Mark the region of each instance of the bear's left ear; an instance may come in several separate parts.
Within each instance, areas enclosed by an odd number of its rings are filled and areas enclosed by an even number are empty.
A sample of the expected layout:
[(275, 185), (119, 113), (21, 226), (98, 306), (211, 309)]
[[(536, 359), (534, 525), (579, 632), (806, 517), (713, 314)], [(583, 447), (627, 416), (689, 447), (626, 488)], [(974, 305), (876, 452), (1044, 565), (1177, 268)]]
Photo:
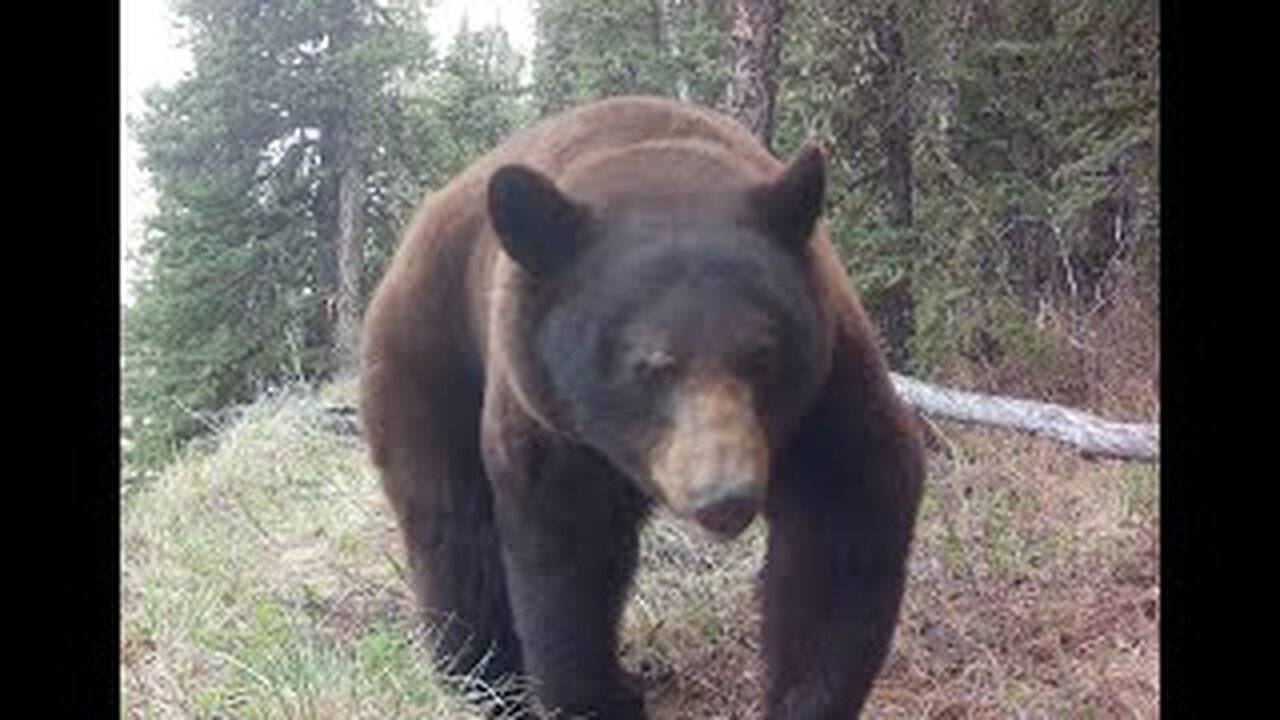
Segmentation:
[(542, 174), (525, 166), (512, 164), (501, 167), (491, 176), (488, 186), (488, 208), (491, 222), (507, 254), (528, 272), (537, 277), (543, 277), (563, 267), (576, 256), (581, 246), (586, 209), (559, 191), (551, 180)]
[(760, 220), (768, 234), (789, 248), (798, 249), (804, 247), (811, 236), (822, 210), (825, 187), (824, 155), (817, 145), (809, 143), (800, 150), (776, 180), (756, 189), (752, 194), (751, 200)]

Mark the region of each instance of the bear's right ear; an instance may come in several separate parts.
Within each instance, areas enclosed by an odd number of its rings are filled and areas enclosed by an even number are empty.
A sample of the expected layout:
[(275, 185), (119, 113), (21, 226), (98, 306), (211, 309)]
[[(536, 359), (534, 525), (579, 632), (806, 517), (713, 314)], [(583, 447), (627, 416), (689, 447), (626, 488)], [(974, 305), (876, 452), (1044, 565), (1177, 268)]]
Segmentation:
[(521, 165), (505, 165), (493, 173), (488, 184), (488, 208), (491, 222), (507, 254), (533, 276), (545, 276), (568, 264), (577, 254), (581, 246), (586, 210), (560, 192), (551, 180), (537, 171)]

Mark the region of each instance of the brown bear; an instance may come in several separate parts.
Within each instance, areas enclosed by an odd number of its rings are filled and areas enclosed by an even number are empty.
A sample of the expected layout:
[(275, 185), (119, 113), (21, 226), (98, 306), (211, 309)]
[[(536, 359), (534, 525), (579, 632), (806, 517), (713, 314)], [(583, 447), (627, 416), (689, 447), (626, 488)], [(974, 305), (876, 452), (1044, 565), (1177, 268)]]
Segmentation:
[(516, 675), (529, 679), (539, 704), (566, 717), (644, 718), (642, 696), (627, 683), (617, 661), (617, 627), (636, 562), (638, 528), (654, 502), (726, 539), (763, 514), (769, 532), (763, 579), (763, 648), (768, 718), (850, 718), (859, 712), (886, 654), (896, 622), (924, 471), (916, 420), (897, 399), (871, 327), (820, 220), (825, 181), (822, 153), (809, 146), (784, 167), (736, 122), (705, 109), (654, 98), (617, 98), (574, 109), (517, 134), (423, 201), (366, 313), (362, 351), (361, 412), (367, 441), (402, 532), (420, 605), (436, 636), (436, 657), (446, 670), (494, 680)]

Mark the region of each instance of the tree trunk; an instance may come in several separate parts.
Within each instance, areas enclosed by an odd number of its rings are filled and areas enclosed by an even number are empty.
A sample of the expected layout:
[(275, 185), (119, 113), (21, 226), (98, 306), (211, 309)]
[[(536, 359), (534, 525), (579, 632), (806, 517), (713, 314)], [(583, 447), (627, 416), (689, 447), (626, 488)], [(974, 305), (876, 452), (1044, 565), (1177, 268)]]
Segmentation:
[(937, 56), (934, 66), (931, 97), (929, 102), (931, 116), (929, 126), (937, 151), (948, 166), (954, 164), (960, 108), (960, 91), (958, 74), (960, 70), (961, 50), (965, 39), (970, 34), (974, 15), (973, 0), (958, 0), (942, 4), (939, 10), (942, 14), (936, 33)]
[(777, 69), (779, 57), (779, 31), (783, 10), (783, 0), (733, 0), (731, 8), (732, 17), (731, 34), (731, 77), (728, 89), (727, 112), (750, 130), (767, 148), (771, 148)]
[[(912, 158), (914, 134), (910, 104), (910, 77), (894, 6), (870, 19), (873, 59), (870, 65), (874, 86), (883, 108), (878, 127), (885, 159), (885, 187), (888, 197), (888, 222), (897, 232), (897, 253), (909, 258), (913, 250), (913, 169)], [(909, 274), (904, 274), (901, 279), (882, 292), (876, 310), (891, 367), (903, 368), (909, 359), (909, 342), (914, 333), (914, 297)]]
[(336, 305), (336, 357), (339, 371), (354, 368), (358, 360), (360, 325), (360, 279), (363, 256), (364, 228), (364, 174), (358, 147), (349, 123), (344, 123), (339, 141), (338, 233), (337, 238), (338, 282)]
[[(1066, 266), (1058, 261), (1058, 242), (1044, 217), (1028, 209), (1021, 198), (1014, 201), (1006, 211), (1008, 231), (1005, 236), (1010, 259), (1011, 279), (1018, 300), (1026, 312), (1034, 313), (1056, 277), (1060, 277), (1066, 286), (1069, 278), (1059, 273)], [(1016, 127), (1009, 136), (1009, 159), (1016, 171), (1040, 188), (1048, 187), (1051, 167), (1047, 140), (1027, 127)], [(1029, 0), (1014, 38), (1024, 42), (1039, 44), (1050, 40), (1054, 32), (1051, 0)], [(1044, 89), (1040, 87), (1028, 87), (1022, 100), (1032, 107), (1043, 110), (1045, 100)]]
[(667, 61), (674, 69), (673, 91), (676, 98), (682, 101), (688, 101), (691, 95), (687, 76), (683, 66), (681, 28), (683, 23), (687, 22), (688, 12), (688, 0), (661, 0), (658, 7), (659, 23), (659, 34), (658, 43)]
[[(356, 109), (351, 92), (341, 92), (337, 100), (333, 142), (336, 157), (337, 197), (336, 237), (337, 279), (335, 306), (334, 353), (338, 373), (354, 368), (358, 361), (360, 326), (360, 282), (364, 245), (364, 171), (361, 157)], [(337, 58), (349, 52), (355, 40), (359, 25), (357, 8), (351, 5), (338, 22), (332, 34), (332, 49)], [(356, 78), (348, 78), (348, 82), (356, 82)]]
[(337, 283), (337, 263), (336, 244), (330, 240), (337, 237), (337, 175), (333, 169), (337, 167), (337, 147), (334, 142), (336, 134), (333, 112), (320, 112), (315, 121), (319, 128), (318, 149), (320, 173), (317, 190), (313, 197), (311, 208), (315, 224), (315, 237), (319, 239), (311, 263), (313, 285), (310, 289), (317, 305), (308, 311), (304, 342), (304, 347), (308, 352), (324, 358), (322, 372), (328, 372), (328, 359), (333, 351), (336, 313), (335, 302)]
[(886, 187), (890, 200), (889, 223), (899, 229), (911, 228), (913, 221), (912, 170), (912, 148), (913, 132), (910, 105), (910, 81), (901, 33), (897, 25), (896, 13), (891, 6), (887, 12), (872, 19), (872, 33), (877, 59), (872, 64), (875, 85), (885, 104), (880, 130), (886, 161)]
[(911, 338), (914, 334), (914, 300), (910, 277), (904, 274), (896, 280), (884, 287), (875, 297), (869, 308), (879, 332), (886, 360), (891, 368), (900, 369), (904, 367), (910, 358), (909, 347)]

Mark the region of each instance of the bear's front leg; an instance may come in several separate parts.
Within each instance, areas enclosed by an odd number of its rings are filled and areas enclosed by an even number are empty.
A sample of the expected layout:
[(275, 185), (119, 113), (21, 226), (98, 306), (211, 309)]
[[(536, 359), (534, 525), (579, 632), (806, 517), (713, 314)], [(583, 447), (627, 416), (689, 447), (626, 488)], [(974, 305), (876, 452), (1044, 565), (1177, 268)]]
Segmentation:
[(503, 558), (515, 627), (521, 642), (525, 668), (539, 702), (556, 717), (640, 720), (645, 717), (641, 695), (627, 686), (617, 659), (617, 632), (619, 619), (636, 562), (639, 524), (647, 503), (627, 480), (590, 452), (555, 441), (541, 442), (526, 438), (518, 444), (519, 461), (508, 455), (501, 475), (495, 475), (496, 507), (503, 546)]
[(769, 527), (765, 575), (763, 644), (767, 669), (766, 717), (775, 720), (848, 720), (857, 717), (888, 652), (904, 590), (907, 560), (924, 472), (921, 448), (911, 419), (891, 404), (868, 411), (866, 401), (834, 390), (804, 426), (770, 487), (766, 510)]

